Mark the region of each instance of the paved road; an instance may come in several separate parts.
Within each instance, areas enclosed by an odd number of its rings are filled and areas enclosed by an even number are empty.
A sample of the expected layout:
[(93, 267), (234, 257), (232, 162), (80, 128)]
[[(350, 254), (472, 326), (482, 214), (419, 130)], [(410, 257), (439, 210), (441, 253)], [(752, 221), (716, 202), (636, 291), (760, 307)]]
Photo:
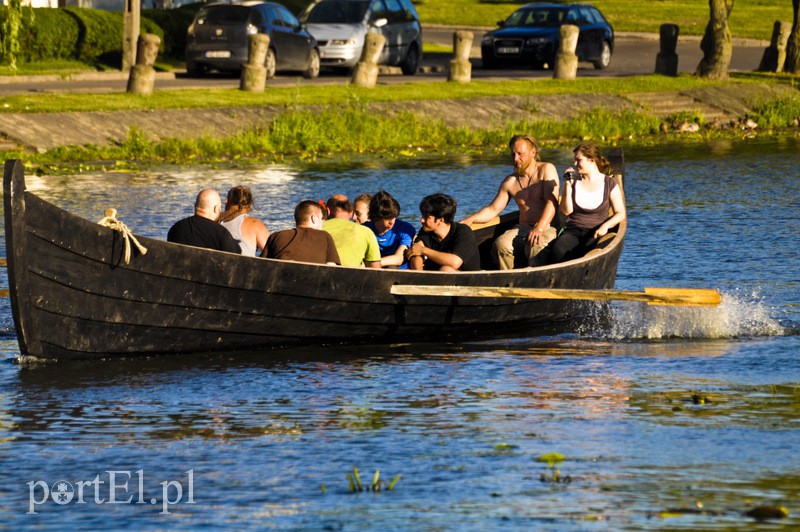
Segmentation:
[[(618, 35), (611, 63), (607, 70), (595, 70), (590, 63), (580, 63), (578, 77), (627, 76), (653, 73), (659, 46), (658, 39), (650, 35)], [(99, 73), (86, 76), (81, 79), (67, 81), (28, 77), (20, 79), (13, 83), (0, 79), (0, 96), (18, 94), (62, 92), (97, 93), (108, 92), (125, 92), (127, 83), (127, 75), (120, 73)], [(239, 88), (239, 79), (235, 77), (217, 76), (201, 79), (191, 79), (180, 73), (160, 73), (155, 84), (155, 90), (199, 88)], [(481, 68), (479, 44), (486, 29), (474, 29), (475, 39), (472, 55), (473, 69), (473, 79), (508, 79), (545, 78), (552, 77), (552, 72), (525, 69), (515, 70), (485, 70)], [(415, 80), (446, 81), (446, 68), (449, 58), (446, 54), (433, 54), (423, 60), (424, 73), (413, 77), (387, 73), (380, 76), (379, 82), (384, 84), (403, 83)], [(767, 43), (755, 41), (736, 41), (734, 47), (730, 69), (736, 71), (752, 71), (757, 69)], [(699, 38), (682, 37), (678, 43), (679, 72), (693, 73), (702, 57), (699, 45)], [(350, 77), (325, 72), (316, 80), (306, 80), (296, 75), (280, 75), (268, 82), (268, 86), (276, 87), (299, 86), (311, 84), (341, 84), (349, 82)], [(425, 28), (424, 35), (426, 41), (452, 46), (453, 28)]]

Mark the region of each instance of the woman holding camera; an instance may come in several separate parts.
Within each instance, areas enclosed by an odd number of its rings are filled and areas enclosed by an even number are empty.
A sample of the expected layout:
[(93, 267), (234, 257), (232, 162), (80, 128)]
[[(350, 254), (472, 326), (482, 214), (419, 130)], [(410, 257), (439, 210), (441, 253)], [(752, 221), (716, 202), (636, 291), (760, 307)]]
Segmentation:
[(566, 229), (543, 251), (545, 261), (550, 264), (579, 257), (594, 247), (599, 239), (626, 218), (626, 211), (621, 190), (613, 176), (613, 170), (596, 145), (587, 142), (581, 144), (574, 149), (574, 166), (565, 170), (563, 191), (558, 207), (567, 217)]

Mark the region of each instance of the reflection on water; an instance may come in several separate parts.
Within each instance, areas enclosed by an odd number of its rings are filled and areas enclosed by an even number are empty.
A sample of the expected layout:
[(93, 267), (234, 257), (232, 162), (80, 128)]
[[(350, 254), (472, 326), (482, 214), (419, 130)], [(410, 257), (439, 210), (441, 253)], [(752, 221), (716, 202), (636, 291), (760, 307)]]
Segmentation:
[[(716, 287), (724, 294), (720, 308), (655, 307), (625, 302), (599, 307), (595, 317), (544, 331), (477, 342), (344, 346), (192, 357), (168, 357), (65, 363), (19, 363), (8, 301), (0, 301), (0, 465), (3, 476), (0, 506), (8, 529), (69, 527), (115, 529), (222, 528), (446, 530), (738, 530), (800, 527), (798, 449), (800, 445), (800, 335), (800, 280), (798, 276), (800, 224), (791, 214), (800, 208), (799, 149), (790, 142), (782, 146), (714, 143), (708, 146), (629, 150), (626, 190), (630, 221), (617, 288), (639, 291), (645, 287)], [(254, 188), (258, 214), (274, 230), (291, 224), (293, 204), (302, 199), (323, 199), (338, 191), (350, 196), (385, 188), (401, 200), (402, 218), (417, 224), (416, 202), (426, 194), (442, 190), (456, 196), (463, 215), (489, 202), (508, 167), (505, 159), (469, 165), (224, 169), (31, 178), (28, 185), (48, 200), (95, 220), (110, 206), (138, 233), (162, 239), (173, 221), (188, 214), (198, 189), (210, 185), (221, 192), (240, 182)], [(87, 494), (88, 504), (42, 502), (31, 515), (29, 483), (89, 480), (103, 478), (104, 504)], [(143, 490), (159, 504), (107, 504), (109, 470), (133, 472), (123, 498), (138, 497), (135, 471), (144, 471)], [(161, 514), (161, 481), (184, 481), (193, 470), (195, 504), (177, 503)], [(345, 475), (356, 466), (367, 482), (378, 469), (383, 480), (402, 475), (392, 492), (350, 493)], [(759, 524), (746, 513), (759, 506), (788, 509), (790, 516)], [(558, 483), (539, 457), (547, 453), (563, 454)], [(546, 153), (563, 171), (570, 151)]]

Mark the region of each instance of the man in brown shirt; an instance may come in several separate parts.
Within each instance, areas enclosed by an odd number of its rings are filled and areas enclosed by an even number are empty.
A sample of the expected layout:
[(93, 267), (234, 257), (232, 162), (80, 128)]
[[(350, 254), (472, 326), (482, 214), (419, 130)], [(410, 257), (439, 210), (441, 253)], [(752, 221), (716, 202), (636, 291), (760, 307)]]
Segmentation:
[(340, 259), (331, 235), (321, 229), (324, 219), (322, 208), (318, 203), (311, 200), (306, 200), (301, 202), (296, 206), (294, 216), (297, 228), (284, 230), (270, 234), (265, 248), (262, 252), (262, 257), (294, 261), (336, 265), (340, 264)]
[(517, 225), (496, 239), (494, 247), (501, 270), (515, 268), (515, 256), (519, 265), (532, 266), (537, 265), (536, 257), (557, 234), (557, 229), (553, 226), (559, 199), (559, 182), (556, 169), (553, 164), (539, 161), (539, 150), (537, 140), (529, 135), (515, 135), (509, 143), (514, 163), (514, 171), (501, 182), (497, 195), (490, 204), (460, 222), (466, 225), (489, 222), (503, 211), (512, 198), (519, 208), (519, 220)]

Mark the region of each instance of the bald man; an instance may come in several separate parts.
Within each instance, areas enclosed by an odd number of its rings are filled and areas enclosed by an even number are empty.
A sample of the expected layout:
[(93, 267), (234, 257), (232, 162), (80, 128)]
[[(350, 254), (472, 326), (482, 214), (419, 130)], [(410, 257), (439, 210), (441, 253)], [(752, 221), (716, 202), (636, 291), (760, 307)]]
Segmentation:
[(227, 229), (220, 225), (217, 221), (221, 212), (221, 199), (218, 193), (211, 189), (204, 189), (198, 195), (195, 202), (195, 215), (176, 222), (168, 232), (167, 241), (176, 243), (240, 254), (241, 252), (240, 246)]

